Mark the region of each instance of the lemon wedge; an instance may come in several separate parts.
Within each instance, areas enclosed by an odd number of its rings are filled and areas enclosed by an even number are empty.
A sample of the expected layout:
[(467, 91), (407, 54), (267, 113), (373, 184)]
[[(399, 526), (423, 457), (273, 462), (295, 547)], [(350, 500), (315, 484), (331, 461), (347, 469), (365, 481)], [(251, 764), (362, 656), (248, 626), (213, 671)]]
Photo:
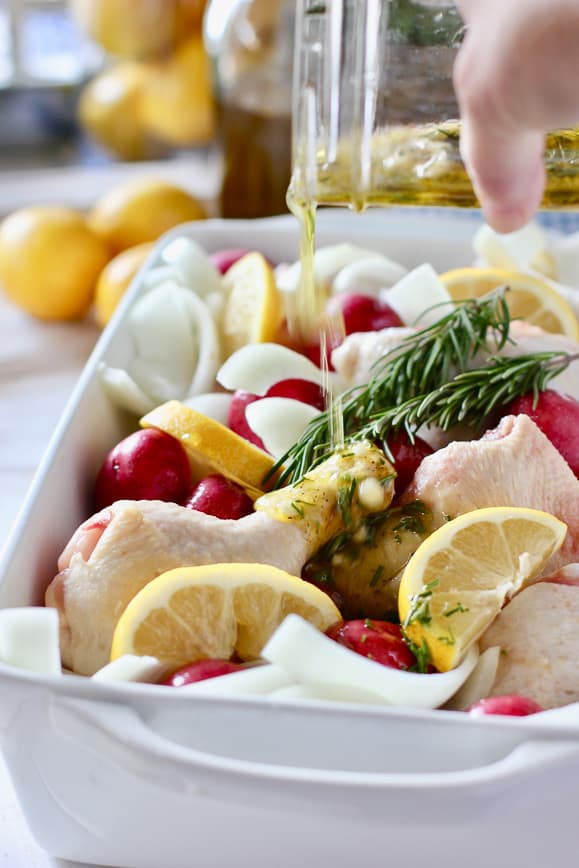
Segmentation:
[(504, 270), (499, 268), (485, 268), (472, 267), (451, 270), (441, 275), (440, 279), (454, 302), (472, 298), (481, 298), (497, 287), (508, 286), (510, 290), (507, 294), (506, 299), (512, 318), (519, 318), (548, 332), (567, 335), (579, 341), (579, 323), (574, 312), (566, 300), (553, 288), (544, 281), (521, 272)]
[(126, 654), (147, 655), (176, 668), (199, 659), (210, 658), (229, 659), (234, 654), (246, 661), (258, 659), (263, 647), (288, 614), (298, 614), (322, 632), (341, 619), (340, 612), (327, 595), (311, 584), (272, 566), (260, 564), (227, 563), (174, 569), (162, 574), (145, 586), (130, 602), (117, 623), (112, 644), (111, 661)]
[(566, 525), (553, 516), (543, 512), (524, 508), (492, 507), (467, 513), (442, 526), (422, 543), (407, 565), (400, 584), (398, 600), (399, 616), (408, 638), (418, 646), (427, 649), (434, 665), (440, 671), (448, 671), (460, 663), (469, 649), (495, 618), (505, 602), (533, 578), (540, 574), (550, 557), (562, 546), (567, 530)]
[(169, 401), (153, 409), (140, 420), (141, 427), (152, 427), (157, 428), (180, 440), (189, 457), (195, 479), (200, 479), (212, 473), (218, 473), (257, 495), (263, 491), (263, 479), (273, 466), (274, 461), (269, 455), (232, 431), (224, 425), (178, 401)]
[(274, 341), (283, 318), (283, 299), (276, 286), (273, 270), (263, 255), (255, 251), (244, 256), (229, 269), (223, 280), (225, 295), (225, 302), (222, 317), (222, 327), (227, 355), (229, 355), (247, 344)]

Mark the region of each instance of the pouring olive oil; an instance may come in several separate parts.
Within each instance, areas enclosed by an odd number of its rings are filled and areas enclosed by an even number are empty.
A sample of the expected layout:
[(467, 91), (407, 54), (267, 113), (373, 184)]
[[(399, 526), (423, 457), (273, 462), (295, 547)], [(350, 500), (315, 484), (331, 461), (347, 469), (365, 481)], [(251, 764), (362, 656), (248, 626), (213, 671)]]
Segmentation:
[[(301, 225), (301, 281), (295, 307), (294, 330), (307, 339), (319, 328), (327, 348), (342, 324), (325, 320), (326, 288), (315, 283), (313, 264), (316, 210), (318, 206), (346, 206), (358, 212), (369, 206), (437, 206), (470, 208), (479, 206), (460, 155), (460, 126), (451, 70), (465, 30), (453, 0), (297, 0), (294, 76), (292, 175), (286, 202)], [(571, 208), (579, 206), (579, 129), (553, 131), (545, 139), (547, 182), (543, 203), (544, 208)], [(332, 445), (340, 445), (343, 429), (326, 375)], [(329, 370), (331, 361), (326, 357), (324, 364)]]

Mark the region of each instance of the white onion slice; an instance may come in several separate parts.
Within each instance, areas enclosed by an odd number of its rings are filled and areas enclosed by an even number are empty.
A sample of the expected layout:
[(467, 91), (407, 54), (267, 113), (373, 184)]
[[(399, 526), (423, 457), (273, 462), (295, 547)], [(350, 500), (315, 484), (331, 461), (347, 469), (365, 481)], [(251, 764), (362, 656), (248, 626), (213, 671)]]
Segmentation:
[(298, 683), (331, 685), (363, 689), (380, 697), (383, 701), (393, 705), (420, 708), (438, 708), (457, 692), (473, 670), (478, 658), (478, 649), (474, 646), (470, 648), (463, 662), (456, 668), (446, 673), (424, 674), (406, 672), (383, 666), (359, 655), (326, 636), (297, 615), (288, 615), (261, 652), (264, 658), (281, 667)]
[(487, 649), (481, 654), (471, 674), (458, 691), (444, 707), (449, 710), (466, 711), (476, 702), (489, 696), (495, 681), (500, 657), (500, 647), (496, 646)]
[(213, 292), (221, 292), (222, 286), (222, 276), (212, 263), (206, 251), (197, 243), (190, 239), (183, 237), (172, 239), (164, 248), (161, 253), (162, 261), (183, 273), (185, 286), (197, 293), (201, 298)]
[(192, 380), (197, 361), (197, 349), (190, 320), (188, 301), (194, 294), (172, 282), (166, 282), (150, 291), (136, 303), (129, 315), (129, 330), (133, 341), (135, 356), (128, 371), (143, 391), (159, 402), (184, 397)]
[(381, 255), (376, 255), (363, 258), (348, 264), (337, 273), (332, 284), (332, 294), (351, 293), (359, 293), (378, 297), (381, 290), (391, 287), (405, 276), (408, 270), (399, 264)]
[(144, 392), (124, 369), (114, 368), (101, 363), (98, 369), (102, 384), (112, 401), (118, 406), (138, 416), (144, 415), (152, 410), (157, 403)]
[(267, 695), (273, 691), (288, 686), (293, 681), (281, 667), (267, 664), (252, 667), (180, 687), (179, 690), (202, 695)]
[(473, 248), (476, 254), (488, 265), (513, 271), (527, 271), (545, 255), (547, 246), (546, 237), (538, 224), (531, 222), (520, 230), (506, 234), (498, 233), (486, 224), (480, 227), (473, 239)]
[(425, 263), (407, 274), (390, 289), (382, 293), (380, 297), (393, 308), (407, 326), (415, 326), (420, 329), (425, 328), (447, 314), (451, 311), (451, 297), (447, 290), (442, 283), (433, 267), (429, 264)]
[(384, 704), (384, 700), (379, 696), (364, 689), (347, 685), (307, 684), (293, 684), (276, 690), (271, 693), (271, 697), (277, 699), (304, 700), (314, 700), (369, 704)]
[(187, 397), (211, 390), (215, 385), (215, 380), (221, 359), (221, 351), (219, 335), (215, 321), (205, 301), (192, 293), (187, 293), (185, 301), (189, 314), (189, 322), (191, 330), (197, 349), (197, 361), (193, 376), (187, 390)]
[(225, 393), (220, 393), (206, 392), (184, 399), (183, 404), (212, 419), (226, 426), (228, 425), (229, 410), (233, 396)]
[(142, 285), (146, 291), (150, 290), (168, 281), (174, 282), (185, 287), (185, 275), (181, 270), (173, 266), (165, 265), (159, 265), (145, 271), (142, 277)]
[(321, 384), (321, 370), (312, 362), (304, 356), (284, 346), (273, 343), (248, 344), (232, 354), (221, 367), (217, 374), (217, 381), (225, 388), (232, 391), (241, 389), (263, 396), (271, 386), (285, 379), (298, 378)]
[(48, 607), (23, 607), (0, 610), (0, 662), (19, 668), (43, 674), (62, 674), (61, 666), (59, 636), (59, 619), (56, 609)]
[[(360, 259), (376, 256), (376, 252), (358, 247), (347, 242), (321, 248), (315, 252), (313, 261), (314, 271), (314, 279), (316, 284), (330, 285), (336, 274), (347, 265)], [(299, 285), (301, 270), (301, 265), (299, 261), (289, 266), (279, 267), (275, 270), (277, 288), (282, 292), (292, 293), (296, 291)]]
[(246, 420), (250, 427), (261, 439), (267, 451), (276, 459), (281, 458), (297, 441), (304, 432), (312, 419), (319, 415), (319, 410), (303, 402), (288, 398), (278, 397), (260, 399), (246, 406)]
[(155, 683), (166, 673), (168, 668), (166, 664), (162, 663), (155, 657), (126, 654), (109, 663), (93, 674), (92, 679), (101, 682), (128, 682)]

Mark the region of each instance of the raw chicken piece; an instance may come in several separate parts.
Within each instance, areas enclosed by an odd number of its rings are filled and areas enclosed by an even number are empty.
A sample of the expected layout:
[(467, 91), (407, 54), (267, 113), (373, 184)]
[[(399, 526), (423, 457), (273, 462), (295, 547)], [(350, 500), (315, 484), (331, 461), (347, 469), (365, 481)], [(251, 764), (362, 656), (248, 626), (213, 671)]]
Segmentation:
[(420, 500), (432, 511), (435, 528), (450, 518), (480, 508), (495, 506), (529, 507), (551, 513), (567, 524), (568, 532), (562, 548), (550, 561), (547, 570), (552, 571), (563, 565), (579, 560), (579, 482), (561, 455), (529, 417), (522, 415), (504, 417), (497, 428), (486, 433), (479, 441), (454, 442), (423, 460), (403, 498), (405, 502)]
[(362, 385), (368, 382), (372, 365), (385, 354), (396, 348), (407, 338), (415, 334), (417, 330), (413, 328), (401, 327), (392, 327), (378, 331), (350, 334), (332, 353), (332, 364), (347, 386)]
[(555, 574), (547, 581), (534, 584), (523, 590), (507, 604), (480, 640), (480, 651), (500, 645), (501, 651), (497, 674), (490, 696), (519, 694), (534, 700), (547, 710), (579, 701), (579, 587), (577, 583), (563, 584)]
[[(384, 355), (399, 346), (402, 341), (416, 333), (416, 329), (408, 328), (390, 328), (379, 331), (353, 334), (346, 337), (342, 344), (332, 352), (332, 364), (347, 386), (363, 385), (370, 379), (372, 366)], [(516, 320), (511, 323), (510, 334), (513, 343), (506, 343), (499, 355), (511, 357), (540, 352), (567, 352), (571, 354), (579, 353), (579, 345), (569, 336), (548, 333), (525, 322)], [(579, 360), (571, 363), (567, 370), (551, 381), (549, 387), (568, 394), (579, 400)], [(491, 344), (491, 353), (480, 353), (473, 361), (471, 368), (487, 364), (487, 359), (494, 351)]]
[[(387, 508), (393, 496), (393, 470), (380, 451), (369, 445), (361, 443), (333, 455), (297, 484), (261, 497), (255, 504), (257, 512), (238, 520), (224, 520), (173, 504), (159, 501), (119, 501), (86, 522), (76, 531), (59, 560), (59, 572), (46, 591), (46, 604), (59, 610), (62, 663), (77, 673), (90, 675), (108, 662), (114, 627), (127, 604), (142, 587), (164, 571), (181, 566), (232, 562), (267, 563), (299, 576), (303, 566), (316, 550), (344, 526), (338, 500), (343, 487), (351, 491), (350, 514), (354, 527), (367, 513)], [(374, 496), (367, 505), (368, 488)]]

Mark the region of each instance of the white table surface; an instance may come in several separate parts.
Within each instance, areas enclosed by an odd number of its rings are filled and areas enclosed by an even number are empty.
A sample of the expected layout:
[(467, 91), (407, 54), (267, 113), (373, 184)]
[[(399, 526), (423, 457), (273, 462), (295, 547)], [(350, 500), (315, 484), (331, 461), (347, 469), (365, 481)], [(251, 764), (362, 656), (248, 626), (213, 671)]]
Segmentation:
[[(68, 397), (98, 335), (96, 328), (89, 323), (64, 325), (42, 324), (31, 319), (0, 299), (0, 551), (3, 546), (49, 438)], [(0, 755), (0, 868), (53, 868), (78, 864), (50, 858), (33, 841), (16, 800), (3, 760)]]

